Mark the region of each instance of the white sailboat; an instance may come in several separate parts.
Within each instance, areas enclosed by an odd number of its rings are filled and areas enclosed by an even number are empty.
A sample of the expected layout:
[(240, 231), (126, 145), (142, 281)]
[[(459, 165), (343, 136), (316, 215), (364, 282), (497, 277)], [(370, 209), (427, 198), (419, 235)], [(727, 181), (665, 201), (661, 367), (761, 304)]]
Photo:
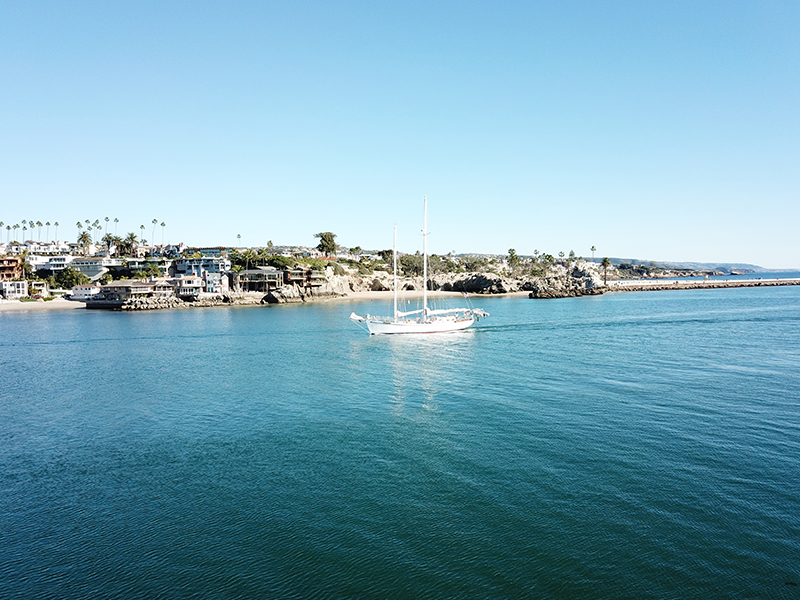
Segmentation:
[(398, 305), (397, 242), (397, 231), (395, 225), (394, 234), (393, 261), (394, 278), (393, 317), (379, 317), (368, 315), (362, 317), (353, 312), (350, 316), (351, 321), (365, 323), (370, 334), (404, 334), (445, 333), (458, 331), (468, 328), (481, 318), (490, 316), (487, 312), (480, 309), (468, 308), (458, 308), (433, 310), (428, 308), (427, 279), (427, 196), (424, 200), (423, 237), (423, 305), (421, 309), (404, 312), (399, 310)]

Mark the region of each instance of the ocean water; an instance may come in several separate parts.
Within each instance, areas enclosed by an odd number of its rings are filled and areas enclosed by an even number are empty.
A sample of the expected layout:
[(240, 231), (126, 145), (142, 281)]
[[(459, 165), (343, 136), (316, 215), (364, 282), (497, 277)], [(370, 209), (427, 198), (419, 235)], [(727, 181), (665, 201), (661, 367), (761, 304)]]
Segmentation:
[(347, 320), (350, 311), (384, 313), (374, 302), (125, 313), (80, 310), (0, 314), (0, 597), (15, 598), (800, 598), (800, 529), (800, 287), (621, 293), (577, 299), (480, 298), (474, 303), (493, 314), (471, 331), (446, 336), (370, 337)]

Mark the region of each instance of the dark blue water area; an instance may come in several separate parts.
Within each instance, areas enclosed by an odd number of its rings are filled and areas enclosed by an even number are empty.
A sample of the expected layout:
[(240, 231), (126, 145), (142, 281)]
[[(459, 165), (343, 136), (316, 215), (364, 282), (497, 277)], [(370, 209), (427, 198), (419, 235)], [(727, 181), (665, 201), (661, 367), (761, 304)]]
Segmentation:
[(800, 598), (800, 544), (800, 287), (626, 293), (573, 299), (479, 298), (473, 302), (493, 315), (466, 332), (441, 336), (369, 336), (346, 319), (350, 312), (388, 312), (375, 302), (334, 302), (312, 305), (120, 313), (79, 310), (0, 314), (0, 596), (7, 598)]

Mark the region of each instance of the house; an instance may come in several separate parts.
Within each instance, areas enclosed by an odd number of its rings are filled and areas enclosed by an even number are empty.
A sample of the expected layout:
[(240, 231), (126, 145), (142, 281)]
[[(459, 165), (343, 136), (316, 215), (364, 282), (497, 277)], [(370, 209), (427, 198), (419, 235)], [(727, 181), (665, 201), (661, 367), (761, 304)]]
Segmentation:
[(101, 292), (101, 288), (100, 284), (96, 283), (94, 284), (73, 286), (71, 292), (70, 299), (78, 301), (84, 301), (95, 296)]
[(208, 293), (226, 293), (228, 290), (228, 278), (223, 275), (230, 270), (233, 263), (225, 256), (202, 256), (204, 257), (184, 258), (175, 259), (170, 270), (177, 275), (193, 275), (202, 277), (204, 284), (204, 291)]
[(29, 295), (34, 296), (47, 297), (51, 296), (49, 284), (45, 281), (29, 281)]
[(24, 281), (0, 281), (0, 295), (7, 299), (11, 299), (20, 298), (28, 296), (28, 282), (23, 280)]
[(234, 289), (238, 291), (246, 291), (267, 293), (283, 285), (283, 271), (279, 271), (273, 267), (254, 267), (256, 268), (239, 271), (233, 274), (233, 281)]
[(70, 266), (75, 257), (68, 255), (45, 256), (29, 254), (27, 260), (34, 271), (45, 270), (51, 271), (54, 274), (61, 271), (68, 266)]
[(202, 277), (191, 275), (181, 275), (168, 280), (173, 286), (175, 295), (182, 298), (187, 297), (198, 297), (204, 290), (204, 282)]
[(148, 280), (119, 280), (101, 286), (101, 292), (94, 297), (99, 300), (128, 300), (136, 298), (149, 297), (166, 297), (174, 295), (174, 289), (172, 285), (166, 281), (162, 280), (146, 281)]
[(104, 274), (108, 272), (110, 268), (119, 268), (123, 266), (124, 262), (122, 258), (96, 257), (81, 257), (73, 259), (69, 266), (79, 271), (88, 277), (93, 281), (99, 280)]
[(23, 260), (21, 256), (0, 256), (0, 281), (11, 281), (21, 279), (23, 276), (23, 268), (22, 266)]

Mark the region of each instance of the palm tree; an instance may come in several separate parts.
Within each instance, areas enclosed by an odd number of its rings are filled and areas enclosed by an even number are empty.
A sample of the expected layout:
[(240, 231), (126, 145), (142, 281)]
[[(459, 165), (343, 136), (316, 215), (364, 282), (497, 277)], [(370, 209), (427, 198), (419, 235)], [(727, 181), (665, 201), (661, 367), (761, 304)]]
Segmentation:
[(123, 249), (124, 243), (123, 239), (115, 235), (112, 238), (112, 243), (115, 247), (115, 255), (119, 255)]
[(77, 240), (77, 242), (83, 246), (84, 251), (84, 255), (88, 255), (88, 246), (92, 243), (92, 239), (90, 234), (88, 230), (81, 233)]
[[(18, 229), (21, 226), (18, 224), (14, 224), (13, 227), (14, 230)], [(14, 236), (16, 239), (16, 231), (14, 231)]]
[(107, 215), (104, 219), (105, 223), (105, 229), (104, 234), (107, 234), (107, 229), (109, 220), (110, 220), (108, 216)]
[(604, 285), (607, 285), (607, 270), (610, 265), (611, 267), (611, 263), (608, 257), (604, 257), (601, 263), (601, 265), (604, 270)]
[(28, 227), (24, 225), (23, 225), (22, 229), (23, 231), (23, 240), (21, 241), (25, 242), (26, 240), (24, 239), (28, 236), (27, 235), (25, 232), (28, 230)]
[(50, 241), (49, 238), (50, 238), (49, 233), (49, 229), (51, 224), (49, 221), (45, 224), (47, 228), (47, 235), (48, 241)]
[(103, 236), (103, 237), (101, 241), (106, 245), (107, 249), (107, 253), (110, 254), (110, 248), (113, 242), (113, 236), (107, 233)]
[(592, 262), (594, 262), (595, 256), (596, 247), (593, 244), (590, 249), (592, 253)]
[(55, 235), (56, 241), (58, 240), (57, 229), (59, 225), (60, 224), (56, 221), (54, 224), (55, 230)]
[(41, 228), (43, 225), (44, 224), (40, 221), (37, 221), (36, 224), (38, 231), (37, 237), (39, 238), (39, 241), (41, 241)]
[(119, 219), (115, 217), (114, 220), (115, 227), (114, 232), (115, 237), (117, 234), (117, 225), (119, 221)]
[[(0, 229), (2, 229), (5, 225), (5, 223), (1, 221), (0, 222)], [(0, 239), (1, 241), (1, 237)]]
[(152, 238), (154, 246), (155, 244), (155, 229), (158, 223), (158, 221), (157, 219), (153, 219), (152, 221), (153, 227), (153, 233)]
[(564, 262), (563, 261), (565, 254), (563, 251), (560, 251), (558, 255), (562, 262)]
[(162, 221), (160, 225), (162, 229), (162, 248), (164, 245), (164, 228), (166, 227), (166, 223)]
[(10, 225), (6, 225), (7, 235), (7, 243), (10, 243), (10, 233), (12, 228)]
[(126, 251), (129, 255), (132, 254), (134, 246), (137, 244), (138, 240), (135, 233), (131, 232), (127, 234), (127, 235), (124, 241)]
[(76, 224), (76, 225), (78, 229), (78, 234), (79, 236), (83, 228), (83, 225), (79, 220)]
[(140, 233), (140, 241), (142, 245), (145, 245), (146, 241), (146, 240), (143, 239), (143, 236), (145, 227), (142, 223), (140, 226), (141, 235)]

